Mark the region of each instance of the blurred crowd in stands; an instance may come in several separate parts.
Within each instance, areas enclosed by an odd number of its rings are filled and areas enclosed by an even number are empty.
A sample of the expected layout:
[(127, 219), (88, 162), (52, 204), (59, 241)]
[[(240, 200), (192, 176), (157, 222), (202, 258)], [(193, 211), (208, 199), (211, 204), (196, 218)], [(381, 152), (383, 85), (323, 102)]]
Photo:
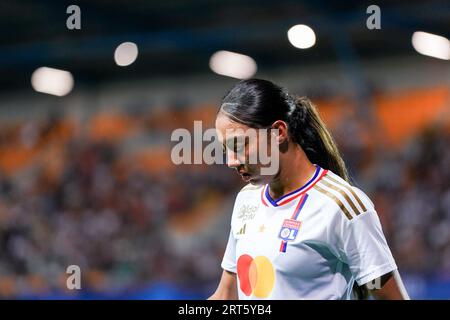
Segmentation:
[[(74, 295), (66, 289), (66, 266), (79, 265), (82, 271), (82, 289), (97, 292), (130, 292), (152, 283), (165, 282), (206, 292), (215, 286), (220, 276), (220, 262), (225, 248), (234, 196), (243, 185), (238, 176), (223, 165), (170, 167), (170, 146), (168, 142), (162, 152), (167, 155), (152, 163), (153, 145), (157, 136), (170, 140), (171, 123), (180, 120), (170, 112), (164, 122), (152, 121), (153, 115), (150, 109), (142, 114), (125, 114), (119, 117), (133, 130), (114, 139), (102, 139), (87, 133), (87, 121), (72, 122), (63, 115), (11, 122), (3, 121), (0, 127), (0, 297), (9, 298), (45, 295), (53, 292)], [(351, 117), (331, 127), (356, 183), (370, 196), (376, 206), (393, 253), (402, 272), (430, 276), (450, 277), (450, 128), (430, 123), (398, 146), (387, 147), (383, 140), (371, 139), (371, 133), (358, 117)], [(113, 133), (120, 126), (111, 124)], [(211, 115), (215, 115), (215, 108), (211, 107)]]

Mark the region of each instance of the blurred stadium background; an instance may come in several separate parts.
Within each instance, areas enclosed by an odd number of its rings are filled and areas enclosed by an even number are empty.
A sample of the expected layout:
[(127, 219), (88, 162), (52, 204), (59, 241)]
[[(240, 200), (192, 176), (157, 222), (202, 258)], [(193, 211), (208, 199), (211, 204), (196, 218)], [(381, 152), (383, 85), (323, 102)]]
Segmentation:
[[(99, 0), (65, 3), (65, 1), (0, 1), (0, 298), (102, 299), (107, 298), (156, 299), (205, 298), (216, 288), (221, 272), (220, 263), (226, 243), (234, 196), (243, 184), (238, 176), (224, 165), (173, 165), (170, 158), (172, 131), (177, 128), (193, 129), (193, 120), (203, 120), (203, 130), (212, 126), (221, 97), (238, 80), (212, 71), (221, 67), (232, 72), (236, 60), (242, 77), (266, 78), (286, 86), (291, 92), (312, 98), (337, 140), (354, 179), (373, 199), (410, 295), (418, 299), (450, 298), (450, 48), (450, 5), (448, 1), (378, 1), (381, 11), (381, 30), (369, 30), (366, 26), (368, 1), (336, 1), (196, 0), (150, 1), (132, 0), (121, 3)], [(421, 54), (411, 37), (418, 30), (447, 38), (447, 52), (441, 44), (441, 59)], [(308, 49), (296, 49), (287, 38), (289, 27), (303, 23), (314, 30), (316, 43)], [(80, 265), (82, 272), (82, 290), (66, 290), (67, 265)], [(81, 30), (66, 29), (67, 7), (76, 3), (81, 9)], [(52, 82), (50, 73), (34, 73), (40, 66), (68, 71)], [(227, 59), (214, 54), (224, 50), (245, 55), (243, 60)], [(118, 66), (133, 61), (133, 50), (138, 47), (137, 60), (126, 66)], [(41, 93), (53, 87), (61, 96)], [(125, 53), (114, 50), (123, 42), (135, 43), (123, 46)], [(436, 47), (432, 37), (425, 47)]]

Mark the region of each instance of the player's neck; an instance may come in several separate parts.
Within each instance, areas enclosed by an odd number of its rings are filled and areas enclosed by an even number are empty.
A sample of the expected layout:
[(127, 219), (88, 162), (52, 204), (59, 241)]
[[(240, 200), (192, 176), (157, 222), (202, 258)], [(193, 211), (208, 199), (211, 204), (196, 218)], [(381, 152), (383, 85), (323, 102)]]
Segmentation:
[(280, 157), (280, 172), (269, 184), (269, 191), (270, 195), (273, 199), (277, 199), (287, 194), (300, 188), (307, 183), (316, 170), (316, 167), (309, 160), (301, 148), (298, 145)]

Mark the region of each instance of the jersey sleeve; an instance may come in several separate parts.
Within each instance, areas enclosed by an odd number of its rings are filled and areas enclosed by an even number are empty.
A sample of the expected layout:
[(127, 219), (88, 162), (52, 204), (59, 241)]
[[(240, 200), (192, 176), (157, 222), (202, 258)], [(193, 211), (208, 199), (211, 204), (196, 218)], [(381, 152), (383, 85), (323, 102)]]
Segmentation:
[(235, 236), (234, 228), (234, 224), (236, 216), (236, 210), (239, 205), (241, 196), (242, 189), (237, 195), (234, 203), (230, 226), (230, 231), (228, 240), (225, 252), (222, 260), (221, 267), (225, 270), (235, 273), (237, 273), (237, 269), (236, 267), (237, 263), (236, 254), (236, 246), (237, 240)]
[(242, 224), (239, 220), (239, 211), (242, 205), (248, 201), (252, 201), (252, 194), (247, 191), (255, 190), (255, 186), (248, 184), (242, 188), (235, 198), (231, 220), (230, 231), (228, 241), (224, 255), (222, 260), (221, 267), (225, 270), (235, 273), (237, 273), (237, 264), (236, 249), (237, 241), (239, 241), (242, 236), (238, 231), (242, 228)]
[(236, 240), (234, 237), (233, 232), (234, 231), (230, 230), (228, 241), (224, 255), (222, 260), (221, 267), (225, 270), (235, 273), (237, 272), (236, 265)]
[[(395, 261), (385, 238), (379, 218), (372, 203), (369, 199), (366, 203), (368, 207), (366, 212), (361, 213), (350, 220), (341, 214), (341, 221), (337, 230), (338, 235), (338, 249), (342, 258), (348, 265), (358, 285), (362, 285), (372, 281), (387, 273), (397, 269)], [(367, 199), (367, 196), (359, 190), (359, 194)]]

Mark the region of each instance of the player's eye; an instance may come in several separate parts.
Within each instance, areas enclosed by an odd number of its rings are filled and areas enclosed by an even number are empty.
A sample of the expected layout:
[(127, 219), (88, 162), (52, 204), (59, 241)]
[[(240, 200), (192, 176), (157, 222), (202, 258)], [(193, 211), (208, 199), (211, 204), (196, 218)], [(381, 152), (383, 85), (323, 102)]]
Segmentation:
[(238, 153), (243, 151), (245, 148), (248, 142), (248, 138), (246, 137), (240, 137), (236, 139), (235, 138), (234, 148), (234, 152)]
[(247, 137), (243, 137), (245, 138), (240, 139), (236, 144), (234, 149), (236, 153), (241, 152), (247, 147), (249, 143), (249, 138)]
[(235, 153), (242, 152), (242, 151), (244, 148), (242, 144), (237, 146), (234, 148), (234, 151)]

